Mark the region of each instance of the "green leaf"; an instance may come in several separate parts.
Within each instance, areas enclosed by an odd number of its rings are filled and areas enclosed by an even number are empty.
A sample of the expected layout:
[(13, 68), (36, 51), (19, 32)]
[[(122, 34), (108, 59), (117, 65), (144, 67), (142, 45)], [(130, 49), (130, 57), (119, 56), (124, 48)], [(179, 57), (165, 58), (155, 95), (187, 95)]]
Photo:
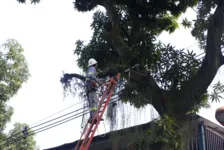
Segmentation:
[(187, 18), (184, 18), (181, 24), (186, 28), (191, 28), (192, 27), (192, 23), (190, 21), (189, 22)]

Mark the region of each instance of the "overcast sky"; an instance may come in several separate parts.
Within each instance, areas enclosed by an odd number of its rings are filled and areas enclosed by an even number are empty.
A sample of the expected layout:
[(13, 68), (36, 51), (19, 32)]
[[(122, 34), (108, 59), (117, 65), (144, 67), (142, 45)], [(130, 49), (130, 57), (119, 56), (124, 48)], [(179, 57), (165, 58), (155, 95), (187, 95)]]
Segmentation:
[[(66, 72), (72, 72), (81, 73), (76, 64), (76, 58), (73, 54), (73, 50), (75, 49), (75, 43), (77, 39), (88, 40), (91, 38), (92, 32), (89, 24), (92, 22), (92, 12), (86, 13), (78, 13), (73, 8), (72, 0), (56, 0), (43, 1), (36, 6), (28, 4), (20, 4), (15, 0), (0, 0), (0, 17), (1, 21), (0, 28), (0, 43), (4, 43), (7, 38), (13, 38), (19, 41), (22, 45), (25, 51), (25, 55), (28, 62), (31, 75), (32, 75), (28, 82), (20, 89), (17, 95), (10, 101), (9, 105), (13, 106), (14, 112), (11, 123), (8, 124), (7, 129), (11, 128), (13, 123), (18, 122), (23, 122), (32, 125), (36, 122), (75, 103), (79, 102), (79, 99), (70, 97), (63, 100), (63, 93), (61, 85), (59, 81), (62, 74), (62, 69)], [(59, 126), (40, 133), (35, 136), (38, 145), (40, 145), (41, 149), (48, 148), (77, 140), (80, 135), (80, 126), (81, 118), (79, 118)], [(171, 43), (178, 48), (186, 48), (192, 46), (188, 49), (193, 49), (200, 53), (197, 47), (197, 42), (191, 35), (189, 31), (184, 29), (182, 27), (173, 34), (163, 33), (159, 39), (166, 43)], [(211, 109), (207, 110), (202, 110), (200, 114), (205, 117), (215, 122), (214, 114), (217, 107), (224, 105), (224, 101), (219, 104), (213, 104)], [(150, 120), (152, 116), (146, 115), (152, 109), (147, 109), (142, 115), (142, 119), (135, 120), (136, 117), (131, 117), (136, 121), (132, 121), (129, 125), (139, 124)], [(218, 71), (215, 81), (219, 80), (224, 81), (221, 77), (224, 75), (223, 68)], [(189, 10), (185, 16), (191, 19), (195, 19), (195, 14), (193, 10)], [(58, 115), (61, 115), (81, 107), (83, 105), (77, 105)], [(101, 131), (105, 130), (101, 126)]]

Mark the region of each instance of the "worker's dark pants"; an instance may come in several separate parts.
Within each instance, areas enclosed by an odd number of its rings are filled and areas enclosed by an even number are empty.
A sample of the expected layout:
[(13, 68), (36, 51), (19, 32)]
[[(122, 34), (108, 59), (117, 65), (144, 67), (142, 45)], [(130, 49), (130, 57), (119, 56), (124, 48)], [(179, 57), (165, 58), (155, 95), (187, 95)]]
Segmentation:
[(90, 113), (90, 117), (93, 117), (97, 110), (99, 101), (97, 97), (97, 94), (95, 90), (93, 91), (87, 92), (89, 105)]

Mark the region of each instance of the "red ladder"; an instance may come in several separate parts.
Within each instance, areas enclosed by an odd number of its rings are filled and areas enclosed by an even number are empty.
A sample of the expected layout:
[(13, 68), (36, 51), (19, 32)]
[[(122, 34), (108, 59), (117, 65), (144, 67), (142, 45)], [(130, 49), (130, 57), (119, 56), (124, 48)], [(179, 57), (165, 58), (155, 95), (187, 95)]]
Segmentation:
[[(89, 127), (88, 129), (89, 122), (88, 124), (88, 121), (82, 133), (79, 141), (76, 145), (75, 150), (78, 150), (79, 147), (79, 150), (88, 150), (89, 147), (95, 133), (105, 111), (108, 105), (115, 88), (120, 77), (120, 73), (118, 73), (116, 77), (111, 78), (108, 84), (107, 85), (106, 89), (103, 94), (102, 98), (98, 107), (97, 114), (96, 112), (91, 123)], [(85, 131), (87, 131), (87, 132), (84, 139), (81, 141), (82, 136), (84, 135)], [(79, 146), (80, 142), (82, 142), (81, 145), (82, 146)], [(107, 99), (105, 101), (105, 99), (107, 95)], [(109, 95), (108, 93), (109, 91)]]

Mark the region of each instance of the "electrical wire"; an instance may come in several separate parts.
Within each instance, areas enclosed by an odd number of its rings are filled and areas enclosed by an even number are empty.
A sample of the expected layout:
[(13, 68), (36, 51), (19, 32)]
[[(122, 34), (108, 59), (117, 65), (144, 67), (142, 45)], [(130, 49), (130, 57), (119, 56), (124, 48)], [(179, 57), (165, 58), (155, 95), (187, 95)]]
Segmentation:
[(189, 46), (184, 48), (185, 49), (187, 49), (194, 46), (198, 44), (198, 42), (195, 43)]
[[(27, 130), (32, 129), (45, 124), (53, 121), (68, 115), (74, 113), (83, 109), (86, 108), (85, 106), (84, 108), (80, 108), (73, 111), (60, 116), (50, 120), (37, 125), (29, 128), (27, 128)], [(13, 136), (15, 136), (19, 134), (20, 134), (20, 132), (16, 132), (18, 133), (15, 133), (11, 135), (10, 136), (10, 137), (9, 137), (3, 138), (0, 142), (1, 143), (3, 141), (8, 139)]]
[(67, 113), (66, 114), (55, 118), (40, 124), (35, 126), (29, 129), (35, 128), (42, 125), (47, 123), (58, 119), (73, 113), (86, 108), (87, 106), (86, 107), (77, 109), (77, 110)]
[[(200, 57), (202, 58), (197, 58), (200, 56), (206, 53), (204, 52), (201, 53), (195, 56), (195, 58), (201, 59), (205, 56)], [(195, 43), (183, 49), (187, 49), (196, 45), (197, 44), (199, 44), (197, 43), (199, 42)], [(224, 49), (220, 51), (222, 52), (220, 53), (224, 54)]]
[[(57, 124), (51, 127), (46, 128), (36, 132), (34, 131), (30, 132), (29, 134), (24, 137), (25, 136), (21, 136), (17, 138), (16, 139), (11, 141), (4, 144), (0, 147), (2, 149), (8, 145), (11, 144), (18, 142), (25, 138), (36, 134), (50, 129), (65, 123), (73, 120), (78, 118), (82, 116), (82, 113), (81, 115), (73, 117), (74, 118), (70, 118), (70, 119), (63, 122)], [(87, 111), (86, 114), (88, 113)]]
[[(60, 116), (55, 118), (42, 123), (32, 127), (27, 128), (27, 130), (32, 129), (45, 124), (53, 121), (68, 115), (76, 112), (83, 109), (87, 108), (87, 106), (86, 106), (82, 108), (80, 108), (78, 109), (73, 111)], [(22, 132), (19, 132), (15, 133), (9, 136), (10, 137), (2, 138), (4, 139), (0, 141), (0, 143), (4, 141), (5, 139), (7, 141), (9, 139), (13, 136), (15, 136), (21, 133)], [(58, 113), (67, 109), (80, 103), (82, 102), (77, 102), (79, 103), (76, 103), (71, 106), (69, 106), (69, 107), (62, 110), (52, 115), (58, 114)], [(118, 93), (113, 94), (115, 95)], [(113, 99), (114, 98), (110, 99), (113, 100)], [(47, 117), (48, 118), (51, 116)], [(42, 120), (44, 120), (43, 118)]]
[[(86, 114), (90, 111), (86, 110), (80, 113), (78, 113), (74, 115), (61, 120), (51, 124), (50, 125), (54, 125), (54, 126), (50, 127), (49, 126), (49, 125), (47, 125), (41, 128), (35, 130), (31, 132), (25, 136), (26, 137), (42, 132), (52, 128), (60, 125), (72, 120), (77, 119), (77, 118), (83, 116), (81, 115)], [(16, 143), (17, 142), (23, 139), (25, 137), (23, 136), (21, 136), (17, 138), (16, 139), (9, 142), (8, 141), (10, 140), (6, 139), (5, 142), (6, 140), (5, 144), (4, 144), (1, 146), (0, 147), (1, 149), (10, 144)], [(117, 99), (110, 102), (109, 102), (108, 106), (109, 105), (117, 101), (121, 101), (120, 100), (119, 98), (115, 98)], [(65, 119), (69, 119), (70, 120), (68, 120)], [(67, 120), (66, 121), (65, 121), (63, 120)], [(58, 124), (56, 124), (57, 122)], [(53, 124), (55, 124), (57, 125), (55, 125)], [(61, 122), (62, 121), (64, 122)], [(41, 131), (38, 131), (39, 130)]]
[(72, 105), (57, 112), (47, 117), (36, 122), (30, 125), (33, 126), (38, 123), (51, 117), (56, 115), (57, 114), (58, 114), (68, 109), (81, 103), (83, 103), (83, 101), (79, 101), (81, 102), (78, 102)]
[[(70, 112), (66, 114), (53, 119), (37, 125), (35, 126), (33, 125), (37, 124), (37, 123), (47, 119), (48, 118), (49, 118), (57, 114), (59, 114), (59, 113), (64, 111), (72, 107), (77, 105), (78, 104), (83, 103), (83, 101), (79, 101), (81, 102), (78, 102), (72, 105), (57, 112), (47, 117), (36, 122), (31, 125), (32, 126), (27, 129), (30, 129), (35, 128), (42, 125), (55, 120), (67, 115), (71, 114), (80, 110), (82, 109), (78, 109), (74, 111)], [(5, 140), (13, 136), (15, 136), (19, 134), (21, 132), (16, 132), (18, 133), (14, 133), (13, 135), (10, 135), (10, 137), (3, 138), (0, 142), (0, 143)]]

